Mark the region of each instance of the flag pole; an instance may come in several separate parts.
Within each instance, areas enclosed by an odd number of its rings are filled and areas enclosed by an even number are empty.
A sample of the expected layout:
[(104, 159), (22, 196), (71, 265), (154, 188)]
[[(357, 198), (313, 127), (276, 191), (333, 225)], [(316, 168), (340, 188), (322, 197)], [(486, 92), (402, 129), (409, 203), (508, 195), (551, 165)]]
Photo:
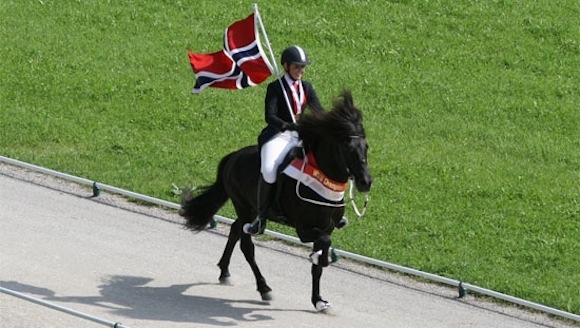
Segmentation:
[(281, 78), (279, 70), (277, 64), (276, 59), (273, 52), (262, 21), (259, 12), (257, 3), (254, 3), (253, 6), (254, 12), (260, 27), (260, 29), (263, 35), (270, 54), (271, 60), (273, 64), (274, 71), (280, 84), (288, 109), (293, 123), (296, 123), (296, 119), (292, 109), (288, 95)]

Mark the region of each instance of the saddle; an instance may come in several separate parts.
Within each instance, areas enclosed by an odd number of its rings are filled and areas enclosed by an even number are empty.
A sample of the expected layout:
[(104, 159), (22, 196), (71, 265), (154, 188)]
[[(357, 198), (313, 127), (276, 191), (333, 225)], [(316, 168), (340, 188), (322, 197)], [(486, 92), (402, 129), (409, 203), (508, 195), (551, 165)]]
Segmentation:
[(286, 223), (287, 221), (286, 216), (280, 208), (280, 202), (282, 194), (282, 184), (279, 183), (280, 179), (280, 176), (284, 174), (284, 170), (288, 167), (293, 160), (297, 158), (303, 159), (304, 155), (303, 148), (302, 146), (296, 146), (289, 151), (277, 169), (277, 177), (275, 189), (275, 194), (270, 205), (270, 209), (275, 214), (276, 220), (282, 223)]

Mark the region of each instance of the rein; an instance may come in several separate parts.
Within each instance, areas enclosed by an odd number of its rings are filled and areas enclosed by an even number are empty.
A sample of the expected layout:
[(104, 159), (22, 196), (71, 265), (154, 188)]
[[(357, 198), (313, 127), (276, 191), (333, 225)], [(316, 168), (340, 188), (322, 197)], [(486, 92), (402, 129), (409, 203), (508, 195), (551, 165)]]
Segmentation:
[[(367, 193), (365, 193), (365, 198), (363, 207), (362, 211), (360, 211), (355, 201), (354, 196), (354, 184), (352, 179), (348, 179), (350, 180), (349, 195), (349, 199), (350, 200), (346, 201), (351, 203), (356, 214), (360, 218), (365, 214), (367, 206), (369, 201), (369, 197)], [(332, 203), (320, 201), (312, 199), (306, 198), (300, 195), (299, 191), (299, 187), (301, 183), (300, 179), (296, 179), (296, 186), (295, 190), (298, 198), (303, 201), (318, 205), (330, 207), (345, 207), (347, 203)], [(301, 174), (304, 174), (304, 170), (308, 161), (304, 149), (302, 149), (304, 159), (301, 168)]]
[(352, 179), (348, 179), (351, 180), (349, 190), (349, 201), (352, 205), (355, 212), (358, 217), (361, 218), (366, 212), (367, 207), (369, 200), (368, 192), (363, 195), (365, 196), (364, 203), (362, 211), (359, 211), (359, 209), (355, 201), (354, 196), (354, 190), (353, 183)]

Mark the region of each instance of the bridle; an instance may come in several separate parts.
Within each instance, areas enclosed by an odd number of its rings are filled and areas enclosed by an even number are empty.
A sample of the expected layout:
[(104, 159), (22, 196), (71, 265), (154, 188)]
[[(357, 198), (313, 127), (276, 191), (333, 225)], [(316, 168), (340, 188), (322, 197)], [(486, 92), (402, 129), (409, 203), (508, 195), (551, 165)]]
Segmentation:
[[(356, 203), (354, 193), (355, 190), (354, 185), (354, 179), (350, 174), (349, 200), (347, 201), (351, 203), (356, 214), (359, 218), (363, 216), (365, 214), (369, 200), (370, 200), (369, 197), (368, 193), (364, 193), (364, 197), (365, 197), (362, 211), (360, 211)], [(359, 135), (358, 135), (354, 135), (349, 137), (352, 139), (359, 139), (364, 137)]]

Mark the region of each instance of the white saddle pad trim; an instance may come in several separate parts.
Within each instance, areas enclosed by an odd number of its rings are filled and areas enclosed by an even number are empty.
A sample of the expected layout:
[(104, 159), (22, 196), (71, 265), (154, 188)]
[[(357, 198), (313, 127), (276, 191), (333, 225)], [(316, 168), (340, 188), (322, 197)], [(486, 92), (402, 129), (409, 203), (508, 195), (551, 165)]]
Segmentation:
[(328, 200), (337, 202), (343, 200), (345, 192), (343, 191), (336, 191), (332, 190), (325, 186), (322, 182), (315, 178), (307, 174), (304, 174), (301, 170), (297, 168), (290, 164), (283, 172), (290, 177), (297, 180), (314, 191), (322, 197)]

